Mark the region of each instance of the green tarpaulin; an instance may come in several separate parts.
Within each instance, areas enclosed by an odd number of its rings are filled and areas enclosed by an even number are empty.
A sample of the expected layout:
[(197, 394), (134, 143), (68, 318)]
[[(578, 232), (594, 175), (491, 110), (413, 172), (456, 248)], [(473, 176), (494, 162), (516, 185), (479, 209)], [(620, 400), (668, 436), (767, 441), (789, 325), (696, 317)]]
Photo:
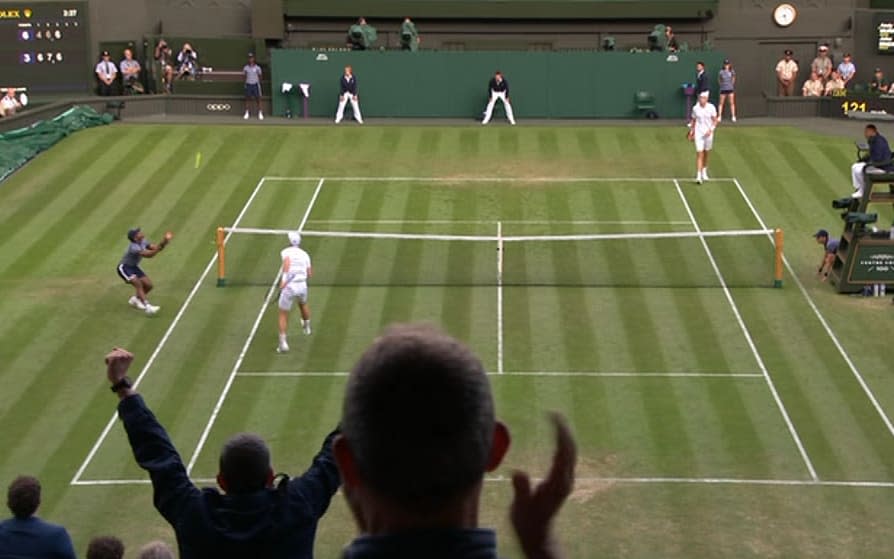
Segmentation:
[(4, 180), (16, 170), (22, 166), (39, 153), (48, 149), (70, 134), (82, 129), (111, 123), (113, 119), (112, 115), (106, 114), (100, 114), (90, 107), (84, 106), (75, 106), (50, 120), (40, 121), (28, 127), (14, 130), (0, 134), (0, 181)]

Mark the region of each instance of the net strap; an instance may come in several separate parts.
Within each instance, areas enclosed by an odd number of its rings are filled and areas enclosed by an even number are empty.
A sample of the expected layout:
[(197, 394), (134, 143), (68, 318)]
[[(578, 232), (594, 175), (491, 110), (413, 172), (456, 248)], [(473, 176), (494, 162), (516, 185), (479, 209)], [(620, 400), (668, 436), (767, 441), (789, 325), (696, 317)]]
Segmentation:
[[(675, 239), (698, 238), (771, 236), (775, 233), (775, 229), (749, 229), (743, 230), (672, 232), (609, 233), (595, 234), (539, 235), (506, 236), (501, 234), (495, 235), (410, 234), (402, 233), (347, 231), (325, 231), (301, 230), (302, 237), (340, 238), (357, 239), (387, 239), (433, 241), (459, 241), (500, 243), (542, 241), (546, 242), (561, 241), (629, 240), (642, 239)], [(266, 235), (286, 235), (292, 230), (237, 227), (235, 228), (224, 228), (224, 231), (239, 234)]]

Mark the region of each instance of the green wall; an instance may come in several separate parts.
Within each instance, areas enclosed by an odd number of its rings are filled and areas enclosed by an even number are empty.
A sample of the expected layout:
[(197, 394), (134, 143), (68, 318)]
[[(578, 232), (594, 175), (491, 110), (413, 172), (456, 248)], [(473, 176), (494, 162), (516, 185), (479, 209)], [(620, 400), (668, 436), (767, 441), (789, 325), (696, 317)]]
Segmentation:
[[(669, 62), (665, 53), (577, 52), (446, 52), (424, 51), (412, 53), (398, 51), (328, 52), (288, 49), (271, 50), (271, 68), (274, 115), (284, 114), (286, 99), (281, 93), (282, 82), (308, 82), (312, 86), (310, 112), (312, 116), (334, 116), (337, 101), (339, 80), (345, 65), (352, 65), (358, 81), (363, 115), (374, 117), (445, 117), (478, 118), (486, 101), (488, 81), (497, 68), (503, 72), (510, 84), (510, 94), (516, 116), (520, 118), (620, 118), (636, 116), (634, 94), (644, 89), (655, 95), (658, 114), (662, 117), (682, 118), (686, 112), (681, 83), (694, 81), (696, 60), (706, 61), (716, 95), (716, 75), (724, 55), (716, 52), (680, 53), (678, 62)], [(292, 98), (293, 108), (299, 105), (297, 98)]]

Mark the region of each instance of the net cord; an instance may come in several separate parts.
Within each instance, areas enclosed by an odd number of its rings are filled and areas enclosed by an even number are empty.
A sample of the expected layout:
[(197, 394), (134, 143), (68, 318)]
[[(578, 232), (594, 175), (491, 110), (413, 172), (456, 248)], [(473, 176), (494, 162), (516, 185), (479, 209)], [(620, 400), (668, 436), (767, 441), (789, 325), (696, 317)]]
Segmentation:
[[(424, 241), (460, 241), (497, 243), (501, 244), (509, 242), (534, 242), (620, 240), (653, 239), (672, 239), (763, 236), (775, 234), (775, 229), (751, 229), (741, 230), (674, 232), (609, 233), (595, 234), (528, 235), (515, 236), (499, 235), (471, 235), (423, 234), (347, 231), (323, 231), (305, 230), (301, 232), (302, 237), (365, 239), (417, 240)], [(222, 229), (228, 233), (260, 235), (286, 235), (292, 230), (237, 227)]]

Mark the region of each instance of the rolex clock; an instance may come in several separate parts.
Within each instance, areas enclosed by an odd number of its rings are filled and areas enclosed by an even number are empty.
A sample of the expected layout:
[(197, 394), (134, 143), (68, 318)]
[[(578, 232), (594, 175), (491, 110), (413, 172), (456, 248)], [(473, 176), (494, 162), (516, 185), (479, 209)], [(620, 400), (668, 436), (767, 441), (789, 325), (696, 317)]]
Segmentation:
[(785, 28), (793, 24), (797, 17), (797, 10), (793, 4), (789, 3), (781, 3), (773, 10), (773, 21), (779, 26)]

